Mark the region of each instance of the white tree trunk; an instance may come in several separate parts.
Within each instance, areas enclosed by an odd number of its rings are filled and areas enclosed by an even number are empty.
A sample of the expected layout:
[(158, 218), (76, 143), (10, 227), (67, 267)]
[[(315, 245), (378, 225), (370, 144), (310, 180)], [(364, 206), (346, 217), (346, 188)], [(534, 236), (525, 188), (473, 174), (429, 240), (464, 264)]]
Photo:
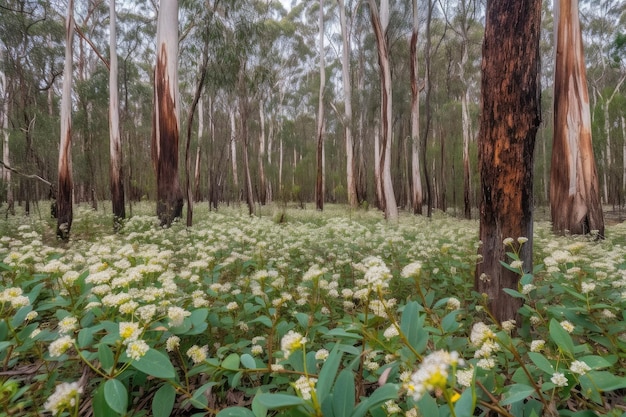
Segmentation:
[(265, 161), (265, 149), (266, 145), (265, 124), (265, 117), (264, 102), (261, 98), (259, 105), (260, 126), (259, 145), (259, 149), (257, 161), (258, 161), (259, 177), (259, 199), (261, 204), (264, 205), (266, 204), (267, 191), (264, 165)]
[(412, 0), (412, 15), (413, 19), (412, 34), (410, 45), (411, 65), (411, 91), (412, 95), (411, 106), (411, 182), (412, 186), (411, 195), (413, 214), (422, 214), (423, 196), (423, 192), (421, 180), (420, 163), (420, 137), (419, 110), (418, 55), (417, 50), (419, 25), (417, 0)]
[(318, 100), (317, 133), (317, 167), (316, 190), (316, 209), (323, 210), (325, 190), (324, 185), (324, 132), (325, 123), (324, 116), (324, 93), (326, 80), (325, 69), (324, 25), (324, 4), (323, 0), (319, 0), (319, 68), (320, 80)]
[(233, 179), (234, 187), (237, 193), (237, 199), (239, 199), (240, 192), (239, 189), (238, 166), (237, 161), (236, 138), (236, 123), (235, 114), (236, 110), (233, 108), (230, 113), (230, 122), (231, 132), (230, 141), (231, 161), (232, 165)]

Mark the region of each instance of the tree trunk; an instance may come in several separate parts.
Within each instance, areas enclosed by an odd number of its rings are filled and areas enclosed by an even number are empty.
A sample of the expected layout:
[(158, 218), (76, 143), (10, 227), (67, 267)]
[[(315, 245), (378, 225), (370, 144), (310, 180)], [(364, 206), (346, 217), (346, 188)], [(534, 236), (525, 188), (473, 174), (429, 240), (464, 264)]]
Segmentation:
[(69, 0), (68, 4), (65, 28), (66, 32), (65, 61), (61, 107), (61, 132), (58, 167), (57, 221), (57, 236), (61, 239), (66, 241), (69, 240), (71, 227), (73, 218), (73, 208), (72, 193), (73, 189), (71, 143), (72, 135), (72, 116), (71, 112), (72, 102), (71, 92), (72, 94), (73, 54), (74, 22), (73, 12), (74, 6), (74, 0)]
[(235, 199), (239, 202), (240, 196), (239, 182), (238, 173), (237, 154), (236, 149), (236, 121), (235, 116), (236, 110), (234, 105), (230, 113), (230, 124), (231, 130), (230, 143), (231, 159), (233, 179), (233, 184), (235, 191), (236, 195)]
[(264, 103), (262, 98), (259, 103), (260, 126), (259, 145), (259, 150), (257, 159), (259, 172), (259, 201), (261, 205), (265, 205), (267, 202), (267, 184), (265, 172), (265, 149), (266, 145), (265, 126), (265, 116)]
[(324, 37), (324, 5), (323, 0), (319, 0), (319, 7), (319, 66), (320, 80), (318, 102), (317, 131), (317, 164), (316, 187), (316, 206), (317, 210), (323, 210), (324, 202), (324, 151), (324, 128), (325, 124), (324, 115), (324, 94), (326, 78), (325, 73), (325, 60)]
[(122, 150), (119, 115), (118, 80), (118, 65), (116, 41), (116, 19), (115, 0), (110, 0), (110, 49), (109, 100), (110, 145), (110, 185), (114, 226), (116, 232), (121, 226), (121, 222), (125, 217), (125, 206), (124, 185), (122, 157)]
[[(2, 160), (3, 164), (0, 167), (0, 179), (3, 181), (6, 188), (7, 214), (15, 214), (14, 207), (14, 200), (12, 186), (11, 170), (8, 168), (11, 166), (10, 159), (10, 153), (9, 142), (10, 138), (9, 129), (9, 98), (8, 85), (5, 72), (0, 68), (0, 98), (3, 103), (1, 117), (2, 115), (3, 145)], [(0, 48), (0, 62), (3, 62), (3, 52)]]
[(252, 186), (249, 163), (249, 157), (248, 148), (249, 144), (248, 131), (248, 122), (249, 106), (247, 92), (245, 89), (245, 69), (246, 65), (245, 61), (241, 67), (239, 78), (239, 83), (240, 93), (239, 102), (240, 108), (241, 130), (243, 156), (244, 176), (244, 191), (247, 205), (251, 216), (254, 214), (254, 200)]
[(432, 217), (433, 199), (433, 187), (429, 171), (427, 158), (428, 142), (432, 118), (431, 98), (432, 86), (432, 81), (430, 76), (431, 70), (431, 39), (432, 35), (431, 31), (431, 27), (434, 4), (434, 0), (428, 0), (428, 14), (426, 22), (426, 27), (425, 66), (425, 83), (426, 87), (425, 104), (426, 116), (424, 134), (421, 139), (421, 154), (424, 170), (424, 177), (426, 193), (427, 213), (427, 217)]
[(158, 16), (157, 39), (157, 57), (155, 69), (155, 105), (154, 122), (152, 138), (153, 142), (153, 156), (156, 170), (157, 182), (157, 212), (161, 225), (169, 228), (174, 219), (182, 217), (183, 195), (179, 182), (178, 167), (179, 134), (178, 81), (178, 0), (161, 1)]
[(596, 230), (601, 238), (604, 234), (604, 222), (601, 203), (599, 197), (599, 185), (592, 145), (590, 111), (582, 38), (578, 14), (578, 0), (559, 0), (554, 2), (556, 27), (556, 54), (554, 88), (554, 136), (553, 143), (550, 187), (551, 213), (554, 231), (559, 233), (586, 234)]
[(411, 151), (411, 201), (412, 209), (414, 214), (422, 214), (423, 198), (423, 194), (421, 178), (419, 153), (420, 151), (419, 101), (418, 68), (418, 57), (417, 50), (419, 25), (417, 0), (412, 0), (413, 20), (412, 34), (410, 43), (411, 69), (411, 138), (412, 142)]
[(500, 262), (509, 262), (505, 255), (509, 249), (503, 245), (503, 239), (524, 237), (529, 240), (522, 245), (520, 254), (524, 271), (532, 271), (533, 207), (533, 156), (536, 134), (540, 121), (539, 48), (541, 9), (541, 0), (529, 0), (514, 2), (507, 0), (492, 0), (487, 3), (486, 23), (482, 62), (482, 105), (479, 141), (479, 160), (482, 194), (479, 237), (483, 245), (478, 249), (483, 261), (477, 265), (475, 276), (475, 287), (477, 292), (486, 294), (489, 310), (498, 321), (515, 319), (521, 304), (521, 299), (511, 297), (502, 291), (506, 288), (517, 289), (520, 275), (503, 267)]
[(349, 205), (353, 208), (358, 207), (357, 185), (355, 172), (354, 143), (352, 131), (353, 110), (352, 109), (352, 90), (350, 62), (350, 58), (351, 50), (349, 29), (347, 23), (345, 5), (344, 0), (337, 0), (339, 5), (340, 22), (342, 39), (342, 77), (345, 113), (344, 114), (344, 129), (345, 135), (346, 157), (347, 195)]
[(376, 161), (380, 166), (382, 196), (384, 200), (384, 208), (385, 218), (389, 220), (396, 220), (398, 217), (398, 209), (393, 188), (391, 173), (391, 146), (393, 130), (392, 95), (391, 70), (386, 32), (389, 21), (389, 4), (388, 0), (381, 0), (381, 7), (379, 12), (375, 0), (369, 0), (371, 18), (377, 45), (378, 59), (380, 70), (381, 94), (381, 118), (382, 126), (380, 150), (380, 159)]
[(471, 140), (471, 133), (472, 129), (469, 111), (470, 91), (469, 83), (466, 78), (465, 68), (469, 60), (469, 40), (467, 24), (467, 8), (464, 0), (463, 4), (464, 18), (462, 25), (463, 47), (462, 58), (459, 67), (459, 77), (463, 83), (464, 91), (461, 98), (462, 122), (463, 148), (463, 180), (464, 217), (471, 220), (471, 177), (469, 153), (469, 148)]

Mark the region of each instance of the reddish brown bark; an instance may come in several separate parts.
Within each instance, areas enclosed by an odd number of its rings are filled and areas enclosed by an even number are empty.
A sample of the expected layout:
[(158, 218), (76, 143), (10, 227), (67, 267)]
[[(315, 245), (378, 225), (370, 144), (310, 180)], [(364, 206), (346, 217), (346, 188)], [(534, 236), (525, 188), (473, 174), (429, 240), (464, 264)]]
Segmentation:
[(583, 46), (578, 14), (578, 0), (555, 0), (555, 14), (558, 18), (556, 35), (557, 51), (555, 66), (554, 97), (554, 132), (552, 156), (550, 190), (551, 213), (554, 231), (561, 233), (586, 234), (596, 230), (601, 238), (604, 234), (604, 220), (599, 194), (598, 179), (592, 144), (590, 111)]
[(541, 0), (527, 0), (512, 2), (508, 0), (492, 0), (487, 3), (486, 27), (483, 48), (482, 73), (482, 106), (479, 142), (479, 163), (481, 178), (482, 200), (480, 210), (480, 238), (482, 245), (479, 250), (482, 260), (476, 267), (475, 287), (478, 292), (486, 294), (490, 311), (497, 320), (502, 321), (516, 318), (521, 303), (519, 299), (508, 296), (503, 290), (507, 288), (517, 289), (519, 274), (510, 271), (501, 265), (501, 261), (507, 262), (503, 240), (508, 237), (514, 238), (525, 237), (530, 240), (522, 246), (521, 257), (525, 271), (532, 269), (533, 201), (532, 184), (533, 153), (536, 134), (540, 121), (539, 48)]

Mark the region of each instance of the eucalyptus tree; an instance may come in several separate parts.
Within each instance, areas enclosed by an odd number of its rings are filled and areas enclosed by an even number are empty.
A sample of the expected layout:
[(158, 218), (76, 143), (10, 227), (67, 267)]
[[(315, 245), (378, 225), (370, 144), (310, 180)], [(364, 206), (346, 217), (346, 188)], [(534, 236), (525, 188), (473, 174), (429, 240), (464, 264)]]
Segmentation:
[(169, 227), (174, 219), (182, 217), (183, 196), (178, 177), (179, 119), (178, 68), (178, 0), (165, 0), (160, 2), (158, 14), (156, 62), (154, 76), (154, 110), (152, 144), (152, 156), (157, 179), (157, 214), (162, 225)]
[[(533, 156), (536, 132), (540, 122), (539, 49), (541, 9), (541, 0), (528, 0), (513, 2), (506, 0), (488, 0), (482, 60), (482, 106), (479, 142), (479, 160), (482, 196), (479, 237), (482, 244), (479, 249), (482, 260), (475, 269), (475, 289), (486, 296), (487, 307), (497, 321), (516, 319), (521, 303), (520, 299), (511, 297), (503, 291), (508, 288), (517, 289), (520, 271), (532, 271), (533, 203)], [(522, 262), (520, 269), (507, 268), (501, 263), (511, 261), (505, 256), (512, 249), (502, 244), (505, 238), (510, 239)]]
[(412, 209), (414, 214), (422, 214), (423, 198), (423, 194), (419, 158), (420, 147), (420, 139), (419, 106), (420, 88), (419, 81), (418, 58), (419, 17), (418, 0), (412, 0), (412, 31), (410, 43), (410, 65), (411, 71), (410, 75), (411, 91), (411, 141), (412, 145), (411, 150), (411, 199)]
[(604, 222), (600, 198), (597, 172), (592, 144), (590, 109), (581, 29), (579, 22), (578, 0), (559, 0), (554, 2), (556, 49), (556, 56), (554, 80), (554, 134), (552, 156), (550, 191), (551, 213), (553, 229), (560, 233), (586, 234), (594, 230), (598, 232), (600, 236), (604, 236)]
[(323, 0), (319, 0), (319, 17), (318, 21), (319, 29), (319, 70), (320, 78), (318, 98), (318, 111), (317, 118), (316, 141), (317, 145), (316, 150), (317, 171), (316, 178), (316, 208), (323, 211), (325, 190), (324, 183), (324, 163), (325, 159), (324, 150), (324, 130), (325, 126), (324, 103), (324, 99), (326, 84), (325, 51), (324, 42), (325, 35), (324, 30), (324, 4)]
[[(9, 100), (7, 78), (4, 70), (0, 66), (0, 103), (2, 103), (0, 114), (3, 138), (2, 141), (2, 164), (0, 167), (0, 185), (4, 185), (6, 191), (7, 213), (14, 214), (14, 202), (12, 188), (12, 182), (10, 166), (10, 153), (9, 142), (10, 138), (9, 125)], [(0, 65), (4, 60), (4, 46), (0, 46)]]
[(381, 121), (381, 137), (379, 158), (374, 162), (380, 166), (380, 185), (382, 201), (381, 201), (386, 220), (394, 220), (398, 218), (398, 210), (391, 175), (391, 148), (393, 133), (392, 88), (391, 70), (387, 35), (390, 13), (388, 0), (381, 0), (379, 9), (375, 0), (369, 0), (371, 19), (376, 41), (380, 71)]
[(71, 145), (72, 145), (72, 96), (73, 58), (74, 24), (74, 0), (69, 0), (67, 7), (67, 11), (65, 24), (66, 32), (65, 61), (60, 119), (61, 127), (61, 134), (59, 151), (58, 176), (57, 215), (57, 228), (56, 232), (58, 237), (64, 240), (69, 240), (71, 227), (73, 218), (73, 204), (72, 195), (73, 189)]
[(124, 180), (123, 176), (122, 149), (119, 116), (118, 65), (116, 28), (116, 15), (115, 0), (109, 0), (109, 33), (110, 37), (109, 46), (110, 51), (109, 96), (110, 163), (110, 187), (113, 213), (114, 227), (117, 231), (121, 220), (125, 218)]

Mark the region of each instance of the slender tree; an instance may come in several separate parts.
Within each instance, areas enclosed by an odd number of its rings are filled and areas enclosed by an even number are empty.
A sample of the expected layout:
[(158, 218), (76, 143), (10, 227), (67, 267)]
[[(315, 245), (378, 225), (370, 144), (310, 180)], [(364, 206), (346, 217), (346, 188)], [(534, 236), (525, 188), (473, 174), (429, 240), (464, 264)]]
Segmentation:
[(523, 238), (528, 239), (521, 247), (520, 255), (524, 271), (532, 271), (533, 205), (532, 181), (533, 177), (533, 154), (536, 134), (540, 121), (539, 46), (541, 11), (541, 0), (488, 0), (482, 62), (482, 106), (479, 142), (479, 161), (482, 196), (479, 234), (482, 245), (479, 250), (482, 260), (477, 266), (475, 277), (475, 289), (488, 297), (488, 307), (495, 318), (500, 321), (514, 319), (521, 304), (520, 300), (509, 296), (503, 290), (507, 288), (517, 289), (519, 273), (506, 268), (500, 263), (509, 261), (505, 253), (512, 250), (503, 244), (505, 238)]
[(556, 54), (554, 82), (554, 129), (550, 189), (551, 214), (554, 231), (561, 233), (586, 234), (594, 230), (598, 232), (600, 237), (604, 235), (604, 222), (599, 193), (598, 179), (592, 144), (590, 109), (581, 31), (578, 14), (578, 0), (554, 0)]
[(152, 151), (157, 180), (157, 214), (162, 225), (169, 227), (174, 219), (182, 217), (183, 196), (178, 177), (179, 123), (178, 70), (178, 0), (162, 0), (160, 4), (158, 15), (157, 38), (157, 56), (155, 70), (155, 84), (154, 91), (155, 103), (152, 139), (153, 144)]
[(72, 198), (73, 190), (71, 144), (72, 140), (72, 100), (71, 96), (72, 90), (73, 56), (74, 21), (74, 0), (69, 0), (67, 10), (65, 29), (66, 38), (65, 53), (65, 64), (63, 78), (63, 83), (61, 107), (61, 133), (58, 166), (57, 220), (57, 236), (63, 240), (69, 240), (73, 216)]
[(114, 226), (116, 231), (120, 226), (121, 220), (125, 218), (124, 177), (123, 179), (122, 148), (120, 131), (119, 110), (118, 85), (118, 63), (117, 50), (116, 27), (116, 9), (115, 0), (110, 0), (110, 46), (109, 100), (110, 156), (110, 186), (112, 203)]
[[(5, 72), (0, 68), (0, 100), (2, 103), (2, 109), (0, 114), (2, 121), (3, 141), (2, 164), (0, 167), (0, 180), (3, 181), (6, 188), (7, 214), (14, 214), (14, 201), (12, 187), (11, 169), (5, 167), (5, 165), (10, 168), (10, 151), (9, 142), (10, 138), (9, 127), (9, 97), (7, 80)], [(3, 59), (3, 49), (0, 48), (0, 63)]]
[(423, 196), (420, 167), (420, 158), (419, 154), (420, 150), (419, 98), (418, 69), (418, 55), (417, 51), (419, 28), (419, 21), (418, 4), (417, 0), (412, 0), (412, 34), (410, 42), (410, 49), (411, 71), (410, 77), (411, 83), (411, 138), (412, 142), (411, 153), (411, 203), (414, 214), (422, 214)]
[(326, 79), (325, 70), (324, 23), (324, 4), (323, 0), (319, 0), (319, 71), (320, 79), (318, 101), (317, 130), (316, 139), (317, 137), (317, 147), (316, 158), (317, 164), (316, 187), (315, 197), (316, 199), (316, 208), (323, 211), (324, 201), (324, 129), (325, 125), (324, 112), (324, 96)]
[(381, 138), (379, 159), (374, 162), (380, 165), (380, 182), (383, 200), (383, 207), (386, 219), (393, 220), (398, 219), (398, 209), (395, 197), (391, 175), (391, 147), (393, 128), (391, 69), (387, 36), (387, 30), (389, 22), (389, 0), (381, 0), (380, 13), (375, 0), (369, 0), (371, 20), (376, 40), (380, 73), (381, 93)]

